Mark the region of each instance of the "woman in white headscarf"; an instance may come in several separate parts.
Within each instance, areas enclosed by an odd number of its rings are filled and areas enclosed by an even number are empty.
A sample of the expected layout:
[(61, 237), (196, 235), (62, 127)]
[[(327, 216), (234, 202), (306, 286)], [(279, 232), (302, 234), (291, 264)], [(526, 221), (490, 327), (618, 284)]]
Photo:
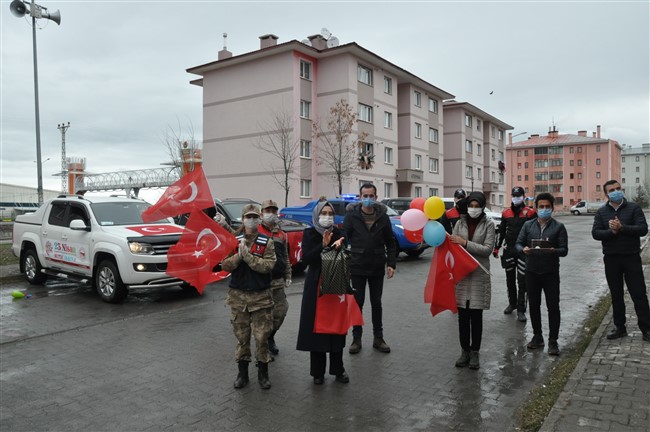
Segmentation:
[(343, 350), (345, 346), (346, 335), (313, 333), (321, 269), (321, 253), (325, 247), (342, 248), (343, 244), (342, 232), (334, 224), (334, 208), (330, 203), (323, 199), (314, 206), (312, 217), (313, 228), (309, 228), (304, 231), (302, 245), (302, 261), (308, 265), (304, 287), (297, 344), (297, 350), (310, 352), (310, 373), (316, 385), (323, 385), (326, 366), (326, 353), (329, 353), (330, 360), (329, 373), (335, 376), (336, 381), (343, 383), (349, 383), (349, 378), (343, 366)]

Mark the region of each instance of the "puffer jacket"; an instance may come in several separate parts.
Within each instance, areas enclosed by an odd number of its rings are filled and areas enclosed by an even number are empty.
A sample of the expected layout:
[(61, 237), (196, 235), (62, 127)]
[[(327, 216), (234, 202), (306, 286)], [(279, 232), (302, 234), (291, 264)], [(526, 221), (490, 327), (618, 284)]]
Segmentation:
[[(626, 255), (639, 254), (640, 250), (640, 238), (648, 233), (648, 225), (644, 214), (641, 208), (635, 202), (624, 201), (616, 210), (608, 203), (599, 208), (594, 218), (594, 223), (592, 229), (592, 237), (596, 240), (602, 241), (602, 247), (604, 255)], [(609, 227), (609, 221), (617, 217), (623, 226), (617, 235)]]
[[(491, 282), (490, 275), (479, 267), (456, 284), (456, 299), (458, 307), (476, 309), (489, 309), (491, 301)], [(465, 249), (484, 267), (489, 271), (490, 267), (490, 255), (494, 247), (496, 234), (494, 224), (489, 218), (484, 215), (476, 227), (472, 240), (469, 240)], [(454, 225), (453, 234), (468, 240), (467, 215), (461, 215), (459, 221)], [(469, 300), (469, 307), (467, 303)]]

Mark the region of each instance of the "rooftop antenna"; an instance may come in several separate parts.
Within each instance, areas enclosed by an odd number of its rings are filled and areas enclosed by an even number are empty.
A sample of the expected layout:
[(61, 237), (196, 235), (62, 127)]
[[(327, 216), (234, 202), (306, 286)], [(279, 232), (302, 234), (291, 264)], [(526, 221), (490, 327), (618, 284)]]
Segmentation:
[(227, 37), (227, 33), (224, 32), (223, 35), (223, 50), (224, 50), (228, 49), (226, 47)]

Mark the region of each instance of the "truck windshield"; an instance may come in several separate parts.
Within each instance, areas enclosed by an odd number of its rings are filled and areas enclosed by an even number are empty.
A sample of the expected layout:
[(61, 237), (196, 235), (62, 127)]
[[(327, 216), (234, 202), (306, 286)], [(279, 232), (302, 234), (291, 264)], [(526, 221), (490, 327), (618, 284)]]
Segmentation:
[[(150, 207), (149, 203), (137, 202), (118, 202), (96, 203), (91, 205), (93, 212), (98, 223), (103, 226), (124, 225), (144, 224), (141, 216), (143, 211)], [(168, 219), (163, 219), (152, 223), (168, 223)]]

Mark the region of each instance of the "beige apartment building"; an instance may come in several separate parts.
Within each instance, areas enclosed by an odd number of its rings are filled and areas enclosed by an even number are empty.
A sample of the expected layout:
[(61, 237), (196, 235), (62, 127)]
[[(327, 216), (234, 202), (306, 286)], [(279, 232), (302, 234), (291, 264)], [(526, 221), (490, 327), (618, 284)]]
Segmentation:
[[(470, 179), (457, 176), (456, 165), (448, 163), (447, 128), (447, 105), (442, 102), (455, 96), (354, 43), (335, 46), (321, 35), (310, 36), (308, 44), (294, 40), (278, 44), (276, 35), (260, 36), (260, 50), (234, 56), (225, 49), (219, 52), (218, 60), (188, 69), (188, 72), (202, 77), (191, 82), (203, 88), (203, 163), (214, 197), (246, 197), (258, 200), (273, 198), (282, 203), (284, 191), (274, 180), (270, 171), (282, 172), (282, 160), (260, 150), (259, 143), (273, 133), (272, 121), (279, 113), (290, 118), (291, 141), (299, 144), (299, 154), (291, 178), (289, 206), (304, 203), (322, 196), (338, 196), (338, 186), (332, 170), (323, 163), (320, 139), (313, 136), (312, 122), (325, 122), (331, 108), (337, 101), (345, 100), (358, 112), (359, 118), (352, 137), (364, 131), (368, 135), (358, 146), (355, 158), (370, 154), (371, 165), (359, 163), (344, 180), (343, 193), (358, 193), (360, 184), (370, 182), (376, 185), (380, 197), (446, 196), (458, 185), (470, 188)], [(508, 125), (466, 103), (461, 109), (469, 112), (487, 127), (487, 132), (462, 129), (459, 135), (470, 137), (485, 145), (485, 154), (469, 154), (474, 175), (483, 177), (482, 181), (475, 180), (475, 189), (489, 189), (497, 201), (503, 194), (503, 184), (492, 180), (492, 171), (498, 168), (497, 155), (502, 155), (503, 140), (490, 135), (491, 128), (512, 129)], [(461, 129), (452, 103), (452, 127)], [(454, 136), (451, 154), (460, 159)], [(495, 160), (489, 157), (494, 148)]]
[(640, 188), (645, 190), (645, 194), (650, 194), (650, 143), (645, 143), (638, 147), (634, 147), (623, 145), (620, 181), (627, 199), (632, 200), (637, 197)]

